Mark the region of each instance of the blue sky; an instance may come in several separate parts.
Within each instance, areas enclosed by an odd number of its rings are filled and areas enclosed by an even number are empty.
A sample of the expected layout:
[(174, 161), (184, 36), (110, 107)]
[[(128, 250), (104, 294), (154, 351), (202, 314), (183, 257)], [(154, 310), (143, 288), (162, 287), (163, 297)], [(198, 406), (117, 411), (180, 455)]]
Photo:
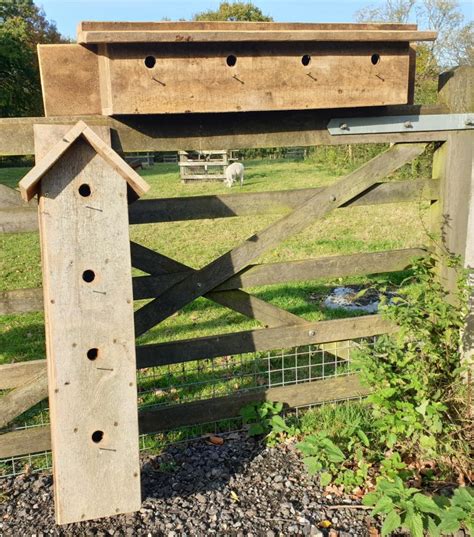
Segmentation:
[[(71, 37), (75, 37), (77, 23), (82, 20), (115, 21), (160, 21), (164, 16), (172, 20), (189, 19), (197, 12), (209, 9), (216, 9), (220, 0), (63, 0), (38, 0), (37, 4), (43, 7), (48, 18), (55, 21), (61, 33)], [(260, 7), (264, 13), (272, 16), (277, 22), (351, 22), (356, 11), (364, 6), (382, 4), (378, 0), (257, 0), (253, 2)], [(461, 0), (459, 4), (467, 20), (472, 20), (474, 15), (474, 0)]]

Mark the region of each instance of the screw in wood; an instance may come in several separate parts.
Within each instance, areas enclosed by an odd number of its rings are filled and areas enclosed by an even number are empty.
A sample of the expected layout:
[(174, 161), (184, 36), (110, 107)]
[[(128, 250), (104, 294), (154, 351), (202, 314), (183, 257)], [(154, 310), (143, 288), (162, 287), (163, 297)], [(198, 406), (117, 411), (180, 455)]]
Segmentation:
[(334, 202), (336, 201), (336, 197), (335, 195), (331, 195), (330, 197), (330, 201)]
[(313, 330), (309, 330), (308, 334), (310, 337), (314, 337), (316, 334), (317, 333)]

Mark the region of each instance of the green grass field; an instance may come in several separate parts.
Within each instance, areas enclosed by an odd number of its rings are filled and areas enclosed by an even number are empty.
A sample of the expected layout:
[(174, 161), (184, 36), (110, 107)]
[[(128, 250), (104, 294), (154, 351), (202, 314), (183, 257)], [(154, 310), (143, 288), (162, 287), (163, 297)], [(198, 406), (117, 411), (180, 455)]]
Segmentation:
[[(267, 262), (410, 247), (429, 243), (424, 231), (426, 208), (415, 202), (344, 209), (317, 221), (298, 235), (287, 240), (258, 260)], [(130, 226), (131, 239), (195, 268), (201, 267), (277, 219), (279, 215), (257, 216)], [(190, 362), (186, 367), (174, 366), (161, 372), (151, 371), (151, 377), (141, 377), (139, 403), (143, 405), (178, 401), (224, 393), (250, 385), (259, 375), (248, 374), (252, 356), (229, 369), (221, 367), (217, 373), (213, 366)], [(161, 342), (255, 328), (259, 326), (257, 322), (203, 299), (199, 299), (138, 339), (140, 343)], [(324, 186), (334, 180), (335, 176), (313, 161), (262, 160), (246, 162), (246, 178), (243, 188), (233, 187), (232, 192), (250, 192)], [(37, 233), (1, 234), (1, 291), (41, 286), (39, 241)], [(333, 286), (343, 282), (318, 280), (293, 284), (269, 286), (249, 290), (259, 297), (309, 320), (317, 320), (347, 316), (347, 312), (323, 309), (318, 300), (311, 300), (310, 295), (325, 296)], [(0, 336), (0, 364), (45, 357), (43, 313), (2, 316), (2, 330)], [(143, 170), (142, 174), (152, 187), (146, 197), (172, 197), (227, 193), (228, 189), (219, 183), (181, 184), (177, 164), (157, 164), (152, 168)], [(406, 273), (346, 279), (343, 283), (399, 283)], [(28, 169), (22, 168), (0, 169), (0, 183), (14, 187)], [(37, 407), (17, 421), (39, 422)], [(262, 371), (269, 365), (262, 360)], [(285, 368), (291, 369), (291, 362), (287, 362)], [(238, 382), (231, 377), (240, 375)]]

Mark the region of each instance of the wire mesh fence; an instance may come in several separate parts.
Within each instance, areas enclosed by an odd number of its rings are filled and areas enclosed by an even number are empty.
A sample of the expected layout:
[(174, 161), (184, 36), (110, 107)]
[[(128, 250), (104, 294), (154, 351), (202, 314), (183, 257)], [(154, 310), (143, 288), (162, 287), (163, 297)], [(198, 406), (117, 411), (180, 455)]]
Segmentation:
[[(318, 345), (310, 345), (275, 351), (233, 355), (166, 366), (148, 368), (137, 371), (138, 409), (162, 408), (183, 403), (237, 394), (251, 390), (284, 386), (310, 382), (354, 373), (353, 353), (362, 344), (372, 346), (376, 337)], [(157, 453), (169, 444), (189, 441), (206, 435), (237, 431), (243, 426), (239, 417), (183, 427), (174, 430), (140, 436), (140, 450)], [(51, 456), (49, 452), (0, 459), (0, 477), (14, 476), (25, 471), (44, 471), (51, 468)], [(46, 400), (17, 418), (8, 430), (22, 430), (49, 424), (49, 413)]]

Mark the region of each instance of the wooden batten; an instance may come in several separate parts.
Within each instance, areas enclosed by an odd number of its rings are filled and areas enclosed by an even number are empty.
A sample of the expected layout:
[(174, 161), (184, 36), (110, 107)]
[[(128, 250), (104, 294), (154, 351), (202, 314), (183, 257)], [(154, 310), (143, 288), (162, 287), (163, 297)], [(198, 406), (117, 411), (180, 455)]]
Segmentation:
[(100, 23), (84, 22), (78, 28), (78, 44), (39, 46), (39, 55), (46, 115), (117, 115), (206, 113), (319, 109), (382, 106), (410, 103), (413, 92), (414, 52), (410, 45), (412, 41), (434, 40), (436, 33), (417, 31), (416, 25), (235, 23)]

